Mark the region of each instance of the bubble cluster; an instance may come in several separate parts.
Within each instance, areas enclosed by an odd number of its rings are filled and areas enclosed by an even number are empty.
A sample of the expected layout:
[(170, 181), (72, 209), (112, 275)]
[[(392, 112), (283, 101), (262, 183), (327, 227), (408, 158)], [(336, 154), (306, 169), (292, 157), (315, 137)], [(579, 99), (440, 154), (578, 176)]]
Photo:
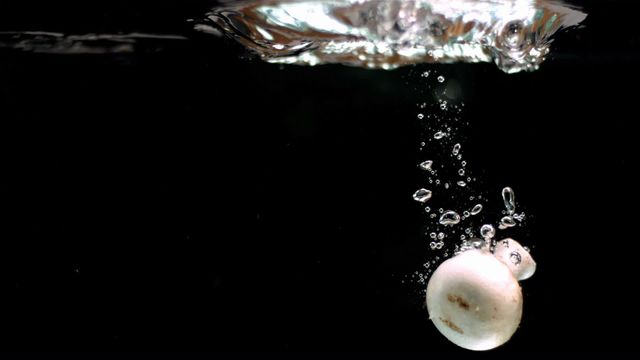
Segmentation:
[[(515, 193), (511, 187), (500, 187), (491, 194), (484, 192), (474, 174), (474, 168), (465, 157), (464, 135), (460, 131), (462, 126), (469, 125), (460, 116), (463, 104), (457, 104), (446, 96), (447, 86), (436, 85), (444, 82), (444, 76), (434, 71), (419, 72), (426, 83), (436, 83), (432, 90), (438, 98), (433, 102), (426, 101), (418, 103), (416, 117), (425, 128), (420, 146), (421, 154), (425, 159), (418, 163), (420, 174), (428, 188), (419, 187), (412, 196), (415, 201), (421, 203), (429, 202), (429, 206), (422, 206), (427, 223), (425, 232), (426, 248), (431, 252), (430, 260), (425, 262), (424, 271), (416, 275), (415, 280), (428, 279), (429, 269), (435, 268), (441, 256), (445, 258), (475, 248), (482, 248), (494, 252), (496, 240), (510, 235), (497, 232), (508, 231), (525, 220), (524, 212), (516, 212)], [(455, 83), (452, 79), (448, 84)]]

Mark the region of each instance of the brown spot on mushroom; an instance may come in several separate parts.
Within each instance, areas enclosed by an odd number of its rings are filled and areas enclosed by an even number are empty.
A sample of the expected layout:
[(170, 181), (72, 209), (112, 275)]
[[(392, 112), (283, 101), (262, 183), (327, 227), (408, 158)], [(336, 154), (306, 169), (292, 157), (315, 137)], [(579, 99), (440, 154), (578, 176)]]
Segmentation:
[(453, 303), (457, 303), (458, 306), (465, 310), (469, 310), (470, 306), (468, 302), (463, 298), (459, 296), (451, 294), (448, 294), (447, 297), (448, 301), (452, 302)]
[(453, 330), (461, 334), (464, 334), (464, 331), (454, 323), (451, 321), (450, 320), (439, 317), (440, 321), (441, 321), (447, 326)]

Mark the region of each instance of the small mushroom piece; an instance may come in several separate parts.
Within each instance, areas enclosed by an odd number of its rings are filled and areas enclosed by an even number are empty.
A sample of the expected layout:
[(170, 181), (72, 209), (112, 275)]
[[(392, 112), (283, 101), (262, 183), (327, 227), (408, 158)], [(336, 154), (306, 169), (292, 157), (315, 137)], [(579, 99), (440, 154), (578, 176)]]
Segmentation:
[(517, 280), (524, 280), (530, 278), (535, 272), (536, 268), (536, 264), (529, 252), (522, 247), (518, 242), (510, 238), (506, 238), (497, 244), (494, 252), (494, 256), (505, 264), (511, 271)]
[[(518, 327), (521, 319), (523, 301), (521, 288), (511, 266), (504, 262), (502, 251), (498, 259), (487, 248), (468, 250), (443, 262), (433, 273), (427, 286), (426, 301), (430, 319), (444, 336), (457, 345), (470, 350), (487, 350), (500, 346), (509, 340)], [(517, 274), (521, 276), (534, 273), (529, 270)]]

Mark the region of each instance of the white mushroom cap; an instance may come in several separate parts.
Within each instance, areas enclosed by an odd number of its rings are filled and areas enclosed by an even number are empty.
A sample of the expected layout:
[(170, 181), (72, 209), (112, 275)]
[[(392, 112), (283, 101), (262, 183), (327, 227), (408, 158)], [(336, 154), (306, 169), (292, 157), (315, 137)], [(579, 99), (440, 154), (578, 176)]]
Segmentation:
[(535, 272), (536, 268), (536, 264), (529, 252), (522, 247), (518, 242), (510, 238), (506, 238), (497, 244), (494, 253), (495, 257), (509, 267), (514, 276), (519, 280), (524, 280), (530, 278)]
[(487, 251), (478, 249), (466, 251), (442, 263), (431, 276), (427, 288), (426, 302), (430, 318), (441, 333), (456, 345), (472, 350), (487, 350), (500, 346), (510, 339), (520, 323), (522, 312), (522, 294), (520, 286), (508, 267)]

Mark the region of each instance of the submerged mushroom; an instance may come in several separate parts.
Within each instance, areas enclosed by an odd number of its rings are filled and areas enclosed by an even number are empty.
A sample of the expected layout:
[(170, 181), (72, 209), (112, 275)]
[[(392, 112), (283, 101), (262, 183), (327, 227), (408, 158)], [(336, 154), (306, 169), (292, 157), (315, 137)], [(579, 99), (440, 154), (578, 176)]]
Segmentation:
[(487, 248), (468, 250), (442, 263), (431, 276), (427, 288), (426, 302), (430, 318), (441, 333), (456, 345), (472, 350), (487, 350), (500, 346), (510, 339), (519, 325), (522, 313), (522, 292), (518, 281), (530, 277), (535, 271), (535, 263), (527, 251), (514, 240), (506, 238), (497, 245), (493, 254)]

